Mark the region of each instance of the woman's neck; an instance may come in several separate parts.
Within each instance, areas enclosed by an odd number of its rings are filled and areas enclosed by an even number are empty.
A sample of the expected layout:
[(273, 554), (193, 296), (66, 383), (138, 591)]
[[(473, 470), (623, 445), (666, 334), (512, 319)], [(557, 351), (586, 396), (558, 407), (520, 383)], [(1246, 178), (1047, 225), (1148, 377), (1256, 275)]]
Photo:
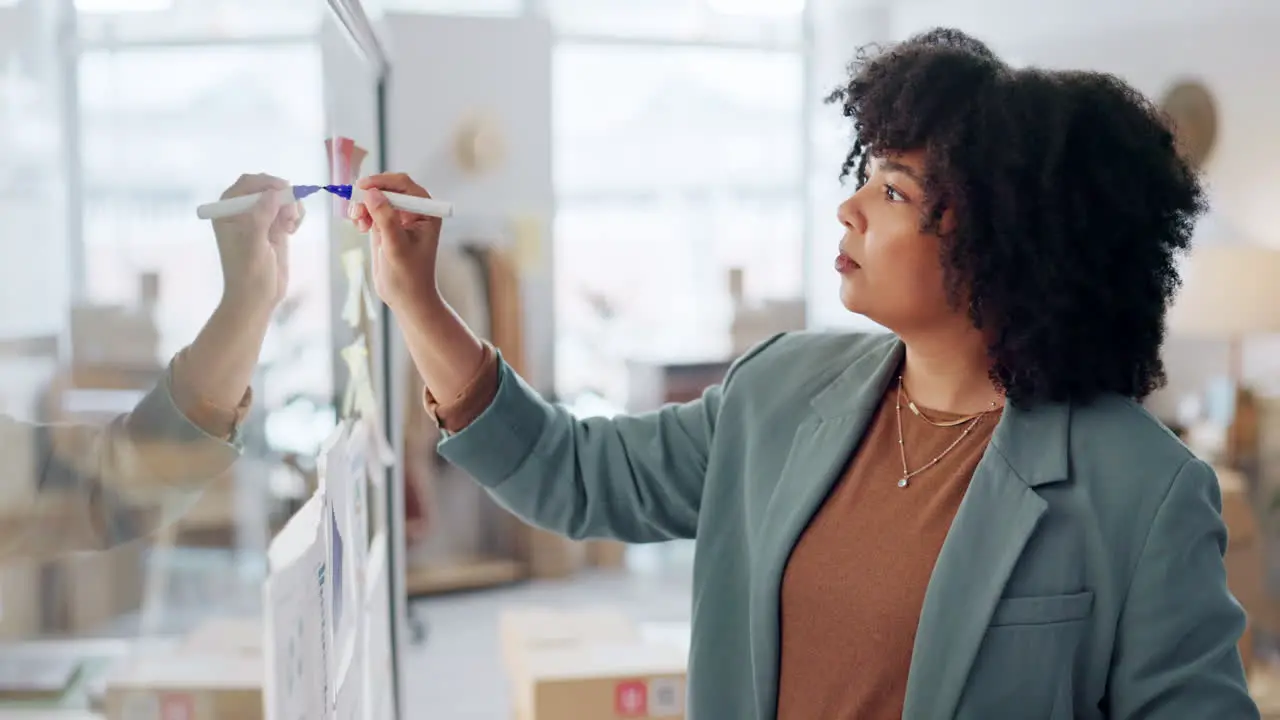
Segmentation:
[(997, 390), (990, 379), (990, 364), (985, 341), (976, 330), (967, 327), (964, 331), (949, 333), (934, 333), (921, 337), (903, 338), (906, 346), (906, 356), (903, 372), (905, 390), (916, 404), (922, 407), (955, 414), (971, 414), (991, 409), (993, 401), (998, 407), (1004, 403), (1003, 395)]

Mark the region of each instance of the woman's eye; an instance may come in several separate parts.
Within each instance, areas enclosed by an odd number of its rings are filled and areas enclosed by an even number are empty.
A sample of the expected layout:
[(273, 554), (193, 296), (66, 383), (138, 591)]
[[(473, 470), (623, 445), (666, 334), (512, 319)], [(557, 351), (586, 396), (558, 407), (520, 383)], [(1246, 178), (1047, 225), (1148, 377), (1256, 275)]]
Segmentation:
[(899, 191), (891, 185), (886, 184), (884, 187), (885, 198), (892, 202), (902, 202), (906, 201), (906, 197)]

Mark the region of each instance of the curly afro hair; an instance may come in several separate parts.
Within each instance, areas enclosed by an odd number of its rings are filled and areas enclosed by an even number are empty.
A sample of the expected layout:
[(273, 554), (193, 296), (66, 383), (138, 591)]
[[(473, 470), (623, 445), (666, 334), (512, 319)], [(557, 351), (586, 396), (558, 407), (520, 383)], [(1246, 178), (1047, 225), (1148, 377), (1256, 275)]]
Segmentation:
[[(1140, 93), (1111, 74), (1015, 69), (1001, 61), (986, 45), (954, 29), (935, 29), (885, 49), (864, 47), (850, 66), (848, 83), (828, 96), (853, 122), (854, 143), (842, 167), (841, 180), (854, 173), (858, 188), (866, 183), (869, 157), (921, 150), (926, 160), (924, 230), (939, 235), (948, 295), (958, 308), (965, 301), (971, 321), (988, 336), (992, 379), (1015, 405), (1089, 400), (1110, 392), (1141, 400), (1166, 382), (1161, 355), (1167, 307), (1179, 283), (1176, 256), (1188, 247), (1196, 219), (1206, 206), (1197, 173), (1179, 156), (1169, 124)], [(941, 229), (943, 212), (950, 210), (953, 222)]]

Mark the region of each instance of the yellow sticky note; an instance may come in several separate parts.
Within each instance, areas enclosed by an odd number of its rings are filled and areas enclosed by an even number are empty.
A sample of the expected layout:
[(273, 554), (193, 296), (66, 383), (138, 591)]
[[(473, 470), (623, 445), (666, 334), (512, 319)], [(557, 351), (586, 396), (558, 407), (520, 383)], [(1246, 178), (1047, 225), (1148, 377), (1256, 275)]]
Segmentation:
[(347, 283), (347, 291), (342, 312), (342, 319), (352, 327), (356, 327), (360, 324), (362, 311), (366, 293), (364, 252), (360, 249), (353, 249), (345, 252), (341, 255), (341, 259)]
[(521, 274), (533, 274), (541, 271), (543, 264), (544, 245), (543, 238), (543, 219), (535, 215), (526, 215), (513, 218), (510, 224), (511, 239), (513, 243), (514, 257), (517, 267)]
[(361, 417), (369, 418), (376, 417), (378, 413), (378, 405), (376, 395), (374, 391), (367, 372), (356, 386), (355, 401), (355, 408)]
[(354, 382), (350, 382), (347, 387), (343, 397), (341, 413), (340, 416), (345, 418), (351, 416), (355, 409), (356, 405), (356, 387)]
[(375, 324), (379, 321), (381, 304), (375, 297), (368, 284), (362, 284), (365, 313), (365, 317), (371, 324)]
[(376, 397), (372, 397), (372, 388), (368, 370), (368, 349), (363, 336), (342, 350), (341, 355), (348, 369), (348, 383), (343, 402), (343, 416), (349, 416), (353, 411), (363, 414), (369, 414), (371, 401), (376, 412)]

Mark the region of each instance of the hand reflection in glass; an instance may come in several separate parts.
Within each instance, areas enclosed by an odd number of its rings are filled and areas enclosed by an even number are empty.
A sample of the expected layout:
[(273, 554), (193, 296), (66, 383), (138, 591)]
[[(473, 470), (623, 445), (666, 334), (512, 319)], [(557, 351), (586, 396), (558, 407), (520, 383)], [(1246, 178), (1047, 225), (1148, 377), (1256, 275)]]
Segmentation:
[[(160, 512), (152, 523), (118, 523), (116, 499), (131, 507), (189, 507), (205, 483), (230, 468), (239, 455), (238, 429), (252, 401), (250, 383), (271, 318), (288, 289), (288, 242), (303, 220), (304, 210), (287, 191), (290, 184), (279, 178), (261, 174), (242, 176), (224, 192), (223, 199), (263, 192), (253, 211), (212, 222), (224, 283), (221, 299), (195, 340), (174, 357), (164, 376), (133, 410), (100, 427), (80, 424), (36, 425), (0, 415), (0, 482), (7, 484), (0, 496), (0, 562), (17, 557), (51, 557), (78, 550), (105, 548), (143, 535), (172, 518)], [(72, 474), (72, 488), (51, 492), (46, 476), (54, 466)], [(68, 530), (67, 523), (53, 520), (68, 517), (89, 519)], [(43, 432), (51, 439), (46, 444), (34, 441)]]

